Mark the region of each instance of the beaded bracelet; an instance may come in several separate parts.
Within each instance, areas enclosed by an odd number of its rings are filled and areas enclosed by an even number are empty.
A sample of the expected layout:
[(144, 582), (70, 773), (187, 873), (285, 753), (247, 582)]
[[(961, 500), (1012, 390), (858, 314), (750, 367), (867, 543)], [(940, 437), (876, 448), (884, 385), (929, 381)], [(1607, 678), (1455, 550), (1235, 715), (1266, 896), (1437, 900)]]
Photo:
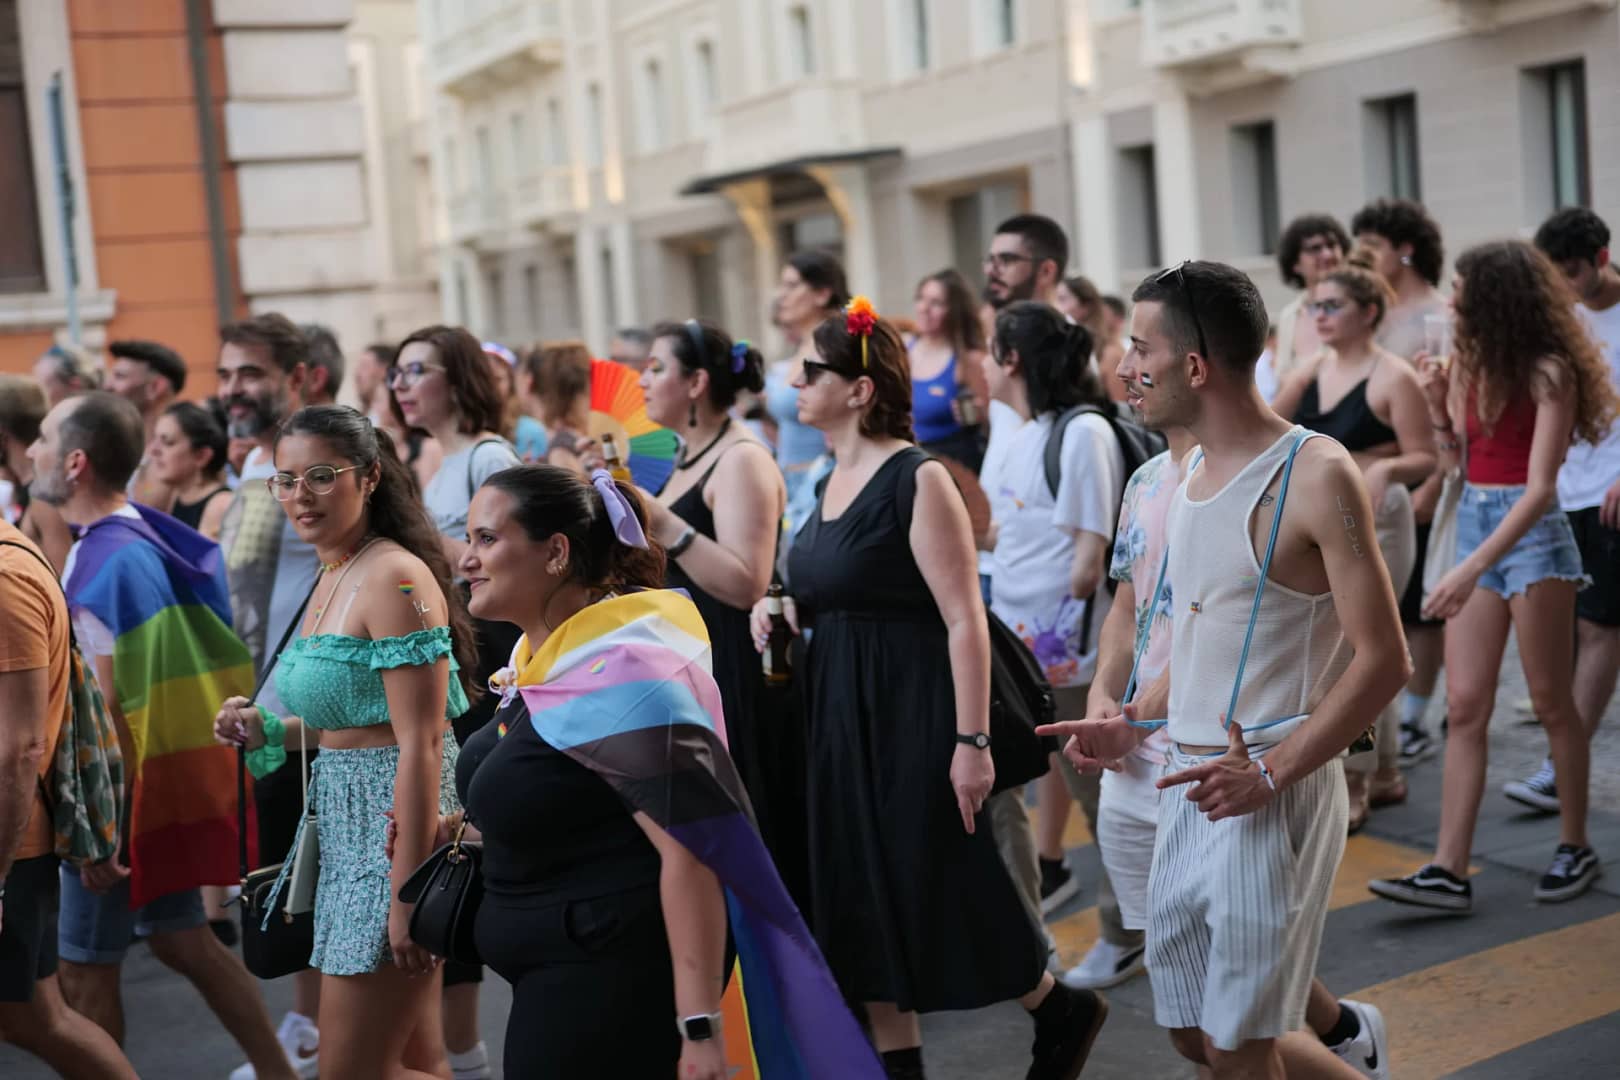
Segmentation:
[(257, 780), (277, 771), (288, 760), (284, 743), (284, 725), (280, 718), (261, 705), (255, 705), (261, 719), (265, 744), (258, 749), (247, 751), (245, 761), (248, 770)]

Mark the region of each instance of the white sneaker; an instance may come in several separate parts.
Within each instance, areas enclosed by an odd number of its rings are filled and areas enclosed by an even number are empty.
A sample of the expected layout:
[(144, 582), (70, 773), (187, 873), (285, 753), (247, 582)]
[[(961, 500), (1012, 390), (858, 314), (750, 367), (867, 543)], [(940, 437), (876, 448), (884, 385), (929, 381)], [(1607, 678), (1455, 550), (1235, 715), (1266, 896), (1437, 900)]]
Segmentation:
[(1329, 1049), (1364, 1076), (1376, 1080), (1389, 1080), (1388, 1047), (1384, 1017), (1377, 1006), (1342, 998), (1339, 1004), (1352, 1010), (1356, 1015), (1361, 1028), (1355, 1037)]
[(1060, 976), (1061, 981), (1072, 989), (1101, 989), (1115, 986), (1145, 971), (1145, 945), (1121, 946), (1099, 939), (1079, 964)]
[[(314, 1023), (302, 1015), (290, 1012), (283, 1017), (277, 1032), (277, 1040), (283, 1048), (294, 1071), (303, 1080), (316, 1080), (319, 1071), (318, 1058), (319, 1032)], [(256, 1073), (252, 1063), (241, 1065), (230, 1074), (230, 1080), (256, 1080)]]

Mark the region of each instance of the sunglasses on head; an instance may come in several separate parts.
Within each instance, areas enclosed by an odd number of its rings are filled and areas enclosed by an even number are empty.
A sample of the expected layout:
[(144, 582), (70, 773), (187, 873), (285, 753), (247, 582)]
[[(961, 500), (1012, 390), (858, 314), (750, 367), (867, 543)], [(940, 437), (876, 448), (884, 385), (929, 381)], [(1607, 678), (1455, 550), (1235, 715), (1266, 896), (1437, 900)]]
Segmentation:
[(1186, 299), (1191, 317), (1197, 333), (1200, 355), (1209, 358), (1207, 343), (1194, 296), (1183, 270), (1192, 260), (1186, 260), (1179, 264), (1163, 271), (1154, 278), (1155, 284), (1161, 283), (1173, 275), (1178, 283)]

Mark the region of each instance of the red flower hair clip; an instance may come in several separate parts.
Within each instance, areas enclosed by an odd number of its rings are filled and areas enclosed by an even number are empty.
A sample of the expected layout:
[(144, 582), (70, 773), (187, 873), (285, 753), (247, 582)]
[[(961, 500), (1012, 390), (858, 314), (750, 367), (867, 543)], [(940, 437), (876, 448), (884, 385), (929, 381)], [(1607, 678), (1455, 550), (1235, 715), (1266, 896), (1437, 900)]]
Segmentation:
[(861, 338), (862, 366), (864, 371), (869, 365), (868, 358), (868, 343), (877, 321), (877, 315), (870, 300), (864, 296), (857, 295), (852, 298), (845, 309), (847, 333)]

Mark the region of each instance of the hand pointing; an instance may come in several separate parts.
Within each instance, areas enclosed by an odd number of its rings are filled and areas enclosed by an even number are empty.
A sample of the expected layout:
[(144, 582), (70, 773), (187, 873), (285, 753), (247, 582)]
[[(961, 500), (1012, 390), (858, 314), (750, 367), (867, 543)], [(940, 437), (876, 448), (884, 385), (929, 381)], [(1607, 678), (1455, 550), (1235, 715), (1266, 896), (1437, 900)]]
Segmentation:
[(1273, 800), (1277, 794), (1248, 753), (1241, 726), (1234, 723), (1228, 726), (1229, 748), (1219, 757), (1163, 777), (1156, 784), (1161, 789), (1192, 783), (1186, 797), (1197, 804), (1212, 822), (1251, 813)]

